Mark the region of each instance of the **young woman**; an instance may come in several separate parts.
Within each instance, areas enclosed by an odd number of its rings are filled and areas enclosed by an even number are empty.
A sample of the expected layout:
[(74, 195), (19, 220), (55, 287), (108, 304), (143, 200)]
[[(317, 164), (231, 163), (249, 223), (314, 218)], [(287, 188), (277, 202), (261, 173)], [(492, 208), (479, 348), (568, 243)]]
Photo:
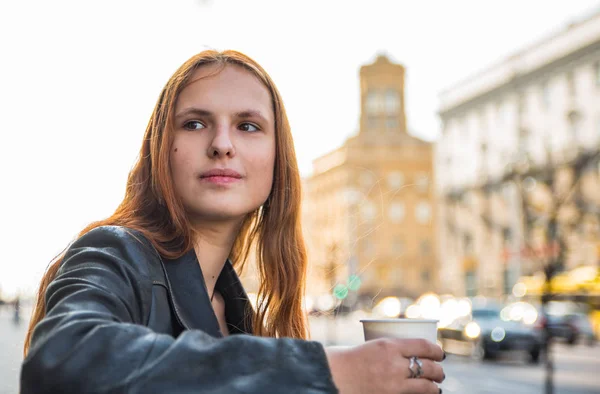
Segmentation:
[[(139, 158), (128, 179), (125, 198), (110, 218), (90, 224), (51, 266), (42, 281), (26, 341), (21, 376), (21, 393), (237, 393), (436, 393), (445, 374), (436, 362), (442, 360), (443, 352), (438, 346), (419, 340), (380, 340), (345, 349), (324, 349), (321, 344), (308, 340), (307, 322), (301, 305), (305, 283), (306, 255), (300, 227), (300, 182), (290, 129), (280, 95), (267, 73), (255, 62), (239, 52), (204, 51), (180, 66), (162, 91), (146, 130)], [(254, 311), (235, 271), (243, 266), (252, 244), (256, 245), (260, 281), (259, 302)]]

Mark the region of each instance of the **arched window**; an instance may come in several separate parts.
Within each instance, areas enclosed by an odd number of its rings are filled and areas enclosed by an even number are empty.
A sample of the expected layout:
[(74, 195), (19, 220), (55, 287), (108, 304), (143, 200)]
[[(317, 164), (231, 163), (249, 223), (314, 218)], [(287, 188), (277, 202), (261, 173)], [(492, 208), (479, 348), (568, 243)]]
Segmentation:
[(398, 171), (393, 171), (388, 174), (387, 178), (388, 186), (391, 190), (396, 190), (403, 186), (404, 182), (404, 176), (402, 172)]
[(387, 114), (394, 114), (398, 112), (400, 105), (400, 97), (397, 91), (393, 89), (387, 89), (386, 93), (385, 94), (385, 110)]
[(393, 202), (389, 207), (388, 216), (390, 220), (394, 223), (398, 223), (402, 221), (405, 215), (405, 211), (404, 204), (401, 202)]
[(373, 89), (368, 91), (366, 101), (366, 108), (368, 113), (373, 114), (377, 114), (382, 112), (382, 108), (381, 97), (380, 93), (376, 90)]
[(415, 213), (417, 221), (422, 224), (425, 224), (429, 222), (431, 218), (431, 208), (428, 202), (421, 202), (417, 205)]

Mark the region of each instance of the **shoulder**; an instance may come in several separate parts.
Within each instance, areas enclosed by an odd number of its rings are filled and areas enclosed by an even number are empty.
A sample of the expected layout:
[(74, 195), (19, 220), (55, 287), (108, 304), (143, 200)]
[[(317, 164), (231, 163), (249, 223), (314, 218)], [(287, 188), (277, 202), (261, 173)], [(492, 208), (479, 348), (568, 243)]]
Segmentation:
[(80, 236), (68, 247), (60, 261), (58, 270), (45, 291), (46, 310), (60, 310), (59, 303), (70, 310), (90, 310), (100, 303), (104, 311), (107, 307), (126, 308), (117, 313), (123, 321), (132, 321), (142, 324), (146, 323), (150, 314), (154, 277), (153, 266), (160, 265), (160, 258), (154, 254), (153, 248), (147, 246), (145, 239), (140, 233), (124, 227), (114, 226), (101, 226), (93, 229)]
[(80, 236), (69, 246), (65, 253), (62, 270), (67, 269), (73, 264), (95, 264), (118, 263), (121, 269), (131, 270), (150, 278), (154, 276), (160, 263), (160, 257), (148, 239), (140, 231), (121, 226), (99, 226)]
[(83, 243), (86, 244), (90, 243), (99, 245), (120, 244), (131, 244), (135, 245), (135, 243), (144, 244), (150, 242), (138, 231), (123, 226), (109, 225), (104, 226), (100, 226), (92, 229), (79, 237), (74, 243), (74, 245)]

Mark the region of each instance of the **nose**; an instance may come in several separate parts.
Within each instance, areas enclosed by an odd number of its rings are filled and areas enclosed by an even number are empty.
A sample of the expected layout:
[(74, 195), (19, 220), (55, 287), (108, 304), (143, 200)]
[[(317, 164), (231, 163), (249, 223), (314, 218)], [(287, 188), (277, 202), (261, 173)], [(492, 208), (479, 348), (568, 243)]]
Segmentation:
[(235, 149), (231, 137), (229, 129), (227, 126), (222, 126), (217, 128), (209, 146), (207, 153), (210, 158), (233, 157), (235, 154)]

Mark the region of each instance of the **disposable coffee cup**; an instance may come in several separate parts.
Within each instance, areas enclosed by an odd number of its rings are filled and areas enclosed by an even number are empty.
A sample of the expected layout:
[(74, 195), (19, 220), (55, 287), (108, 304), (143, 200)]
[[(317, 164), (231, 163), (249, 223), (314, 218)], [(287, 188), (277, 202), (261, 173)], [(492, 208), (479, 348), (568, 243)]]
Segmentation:
[(381, 338), (395, 338), (412, 339), (416, 338), (425, 339), (435, 344), (437, 341), (437, 326), (438, 320), (422, 319), (413, 319), (398, 318), (394, 319), (364, 319), (360, 320), (363, 326), (365, 341)]

